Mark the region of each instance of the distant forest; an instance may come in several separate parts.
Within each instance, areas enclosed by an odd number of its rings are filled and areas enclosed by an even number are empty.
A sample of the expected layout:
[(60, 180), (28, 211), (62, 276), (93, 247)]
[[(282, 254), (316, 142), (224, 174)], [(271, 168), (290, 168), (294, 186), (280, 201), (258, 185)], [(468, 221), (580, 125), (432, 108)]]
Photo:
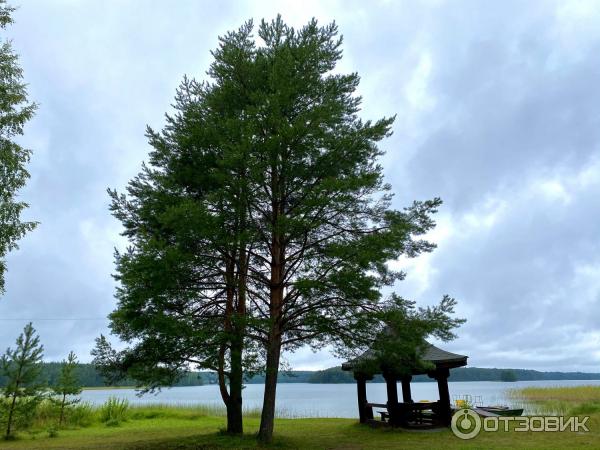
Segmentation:
[[(545, 372), (522, 369), (507, 369), (464, 367), (450, 370), (450, 381), (502, 381), (506, 382), (517, 381), (556, 380), (593, 380), (600, 379), (600, 373), (564, 372)], [(319, 371), (294, 371), (280, 373), (279, 383), (323, 383), (327, 384), (342, 383), (354, 383), (353, 374), (343, 371), (339, 366)], [(77, 368), (77, 376), (82, 386), (89, 387), (100, 387), (105, 386), (104, 380), (92, 364), (79, 364)], [(216, 374), (211, 372), (187, 372), (178, 382), (175, 386), (196, 386), (217, 383)], [(42, 380), (49, 386), (54, 385), (60, 369), (60, 363), (43, 363)], [(246, 380), (246, 384), (264, 384), (264, 376), (256, 375)], [(425, 382), (434, 381), (425, 375), (413, 376), (413, 382)], [(134, 386), (135, 382), (131, 380), (124, 380), (114, 385), (119, 386)], [(381, 376), (377, 376), (371, 382), (385, 382)], [(5, 380), (0, 376), (0, 387), (5, 385)]]
[[(450, 374), (449, 381), (501, 381), (505, 382), (520, 381), (551, 380), (595, 380), (600, 379), (600, 373), (564, 372), (543, 372), (534, 370), (520, 369), (506, 369), (488, 368), (463, 367), (450, 370)], [(320, 371), (313, 372), (308, 382), (315, 383), (350, 383), (354, 382), (352, 374), (341, 370), (340, 366)], [(434, 381), (426, 375), (413, 376), (412, 382), (429, 382)], [(381, 376), (376, 376), (371, 382), (385, 382)]]

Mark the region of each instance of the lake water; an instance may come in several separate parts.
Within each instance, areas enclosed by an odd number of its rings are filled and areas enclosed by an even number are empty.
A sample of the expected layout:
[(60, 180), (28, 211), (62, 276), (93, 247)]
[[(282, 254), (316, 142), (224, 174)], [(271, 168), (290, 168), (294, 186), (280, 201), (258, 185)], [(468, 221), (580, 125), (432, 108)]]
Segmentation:
[[(277, 407), (279, 415), (289, 417), (340, 417), (351, 418), (358, 417), (356, 384), (329, 384), (283, 383), (277, 386)], [(199, 404), (223, 406), (217, 385), (189, 387), (176, 387), (162, 390), (159, 394), (148, 394), (138, 397), (134, 389), (117, 389), (87, 390), (82, 392), (82, 399), (96, 405), (104, 403), (111, 396), (128, 399), (131, 404), (146, 404), (159, 403), (177, 405), (190, 405)], [(450, 397), (466, 395), (481, 396), (484, 405), (505, 404), (512, 405), (506, 390), (531, 386), (545, 387), (560, 386), (600, 385), (600, 380), (561, 380), (559, 381), (521, 381), (509, 383), (497, 382), (449, 382)], [(412, 396), (414, 401), (425, 400), (433, 401), (438, 400), (437, 383), (431, 382), (411, 383)], [(260, 408), (262, 404), (263, 384), (248, 384), (243, 391), (244, 408)], [(386, 387), (384, 383), (368, 383), (367, 388), (368, 400), (373, 403), (386, 403)], [(401, 397), (401, 386), (397, 389)]]

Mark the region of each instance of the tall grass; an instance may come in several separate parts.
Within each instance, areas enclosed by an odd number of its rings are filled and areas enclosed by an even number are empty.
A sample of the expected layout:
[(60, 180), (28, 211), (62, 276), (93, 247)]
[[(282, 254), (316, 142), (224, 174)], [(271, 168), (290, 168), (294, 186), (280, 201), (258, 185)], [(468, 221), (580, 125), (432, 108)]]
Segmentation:
[(515, 402), (520, 402), (525, 408), (528, 414), (541, 415), (582, 415), (600, 412), (600, 386), (586, 385), (588, 386), (556, 387), (531, 387), (508, 390), (508, 396)]
[[(226, 417), (226, 410), (224, 406), (216, 403), (210, 404), (194, 404), (190, 403), (172, 404), (159, 403), (149, 404), (130, 404), (127, 400), (116, 397), (111, 397), (101, 405), (94, 405), (84, 402), (70, 406), (65, 411), (65, 419), (62, 426), (58, 427), (60, 411), (56, 403), (49, 399), (40, 402), (31, 412), (30, 420), (18, 428), (19, 432), (33, 436), (46, 434), (51, 437), (61, 436), (61, 430), (71, 430), (100, 425), (115, 427), (126, 421), (137, 421), (156, 420), (158, 424), (163, 419), (186, 420), (192, 421), (206, 417)], [(307, 414), (299, 414), (289, 410), (279, 408), (276, 412), (277, 417), (287, 419), (305, 417)], [(243, 413), (245, 419), (260, 419), (261, 412), (260, 408), (251, 408), (245, 407)]]
[[(142, 419), (163, 418), (167, 417), (172, 418), (187, 418), (191, 420), (202, 417), (227, 417), (226, 409), (224, 405), (217, 404), (213, 403), (209, 404), (203, 404), (181, 403), (178, 404), (152, 403), (151, 404), (135, 405), (131, 405), (129, 417), (132, 419)], [(299, 414), (283, 408), (276, 409), (276, 417), (281, 418), (296, 418), (305, 417), (305, 415)], [(247, 407), (243, 409), (243, 416), (247, 418), (260, 418), (261, 414), (261, 409), (257, 407), (251, 408)], [(310, 417), (316, 417), (314, 414)]]
[(558, 387), (530, 387), (518, 389), (513, 389), (509, 390), (509, 395), (514, 398), (517, 398), (529, 401), (558, 401), (578, 403), (583, 402), (596, 401), (600, 401), (600, 386), (588, 385), (584, 386)]
[(99, 411), (100, 417), (100, 421), (109, 426), (117, 426), (121, 422), (127, 420), (130, 406), (128, 400), (115, 397), (109, 397), (109, 399), (101, 406)]

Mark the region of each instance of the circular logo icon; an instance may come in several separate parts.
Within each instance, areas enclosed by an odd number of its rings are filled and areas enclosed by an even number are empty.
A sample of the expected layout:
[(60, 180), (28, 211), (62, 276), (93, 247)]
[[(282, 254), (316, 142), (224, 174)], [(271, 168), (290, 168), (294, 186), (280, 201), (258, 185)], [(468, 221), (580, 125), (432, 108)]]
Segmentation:
[(475, 411), (468, 409), (460, 409), (453, 415), (451, 423), (451, 428), (456, 437), (466, 440), (471, 439), (477, 436), (481, 429), (481, 419)]

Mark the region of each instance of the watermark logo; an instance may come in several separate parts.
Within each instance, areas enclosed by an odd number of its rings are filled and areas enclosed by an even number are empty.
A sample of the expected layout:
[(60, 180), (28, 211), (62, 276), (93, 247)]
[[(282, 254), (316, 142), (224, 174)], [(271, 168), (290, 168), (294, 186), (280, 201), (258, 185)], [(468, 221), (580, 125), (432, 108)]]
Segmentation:
[(461, 409), (453, 415), (451, 423), (451, 429), (456, 436), (462, 439), (471, 439), (477, 436), (481, 430), (482, 423), (480, 416), (474, 411), (470, 409)]
[(590, 432), (586, 424), (590, 416), (582, 417), (542, 416), (510, 417), (497, 416), (493, 417), (480, 417), (475, 410), (467, 409), (460, 409), (453, 415), (451, 423), (451, 428), (454, 434), (458, 437), (465, 440), (472, 439), (478, 435), (482, 430), (486, 432), (494, 432), (502, 430), (506, 432), (510, 430), (509, 423), (514, 422), (513, 432), (562, 432), (566, 431), (575, 432)]

